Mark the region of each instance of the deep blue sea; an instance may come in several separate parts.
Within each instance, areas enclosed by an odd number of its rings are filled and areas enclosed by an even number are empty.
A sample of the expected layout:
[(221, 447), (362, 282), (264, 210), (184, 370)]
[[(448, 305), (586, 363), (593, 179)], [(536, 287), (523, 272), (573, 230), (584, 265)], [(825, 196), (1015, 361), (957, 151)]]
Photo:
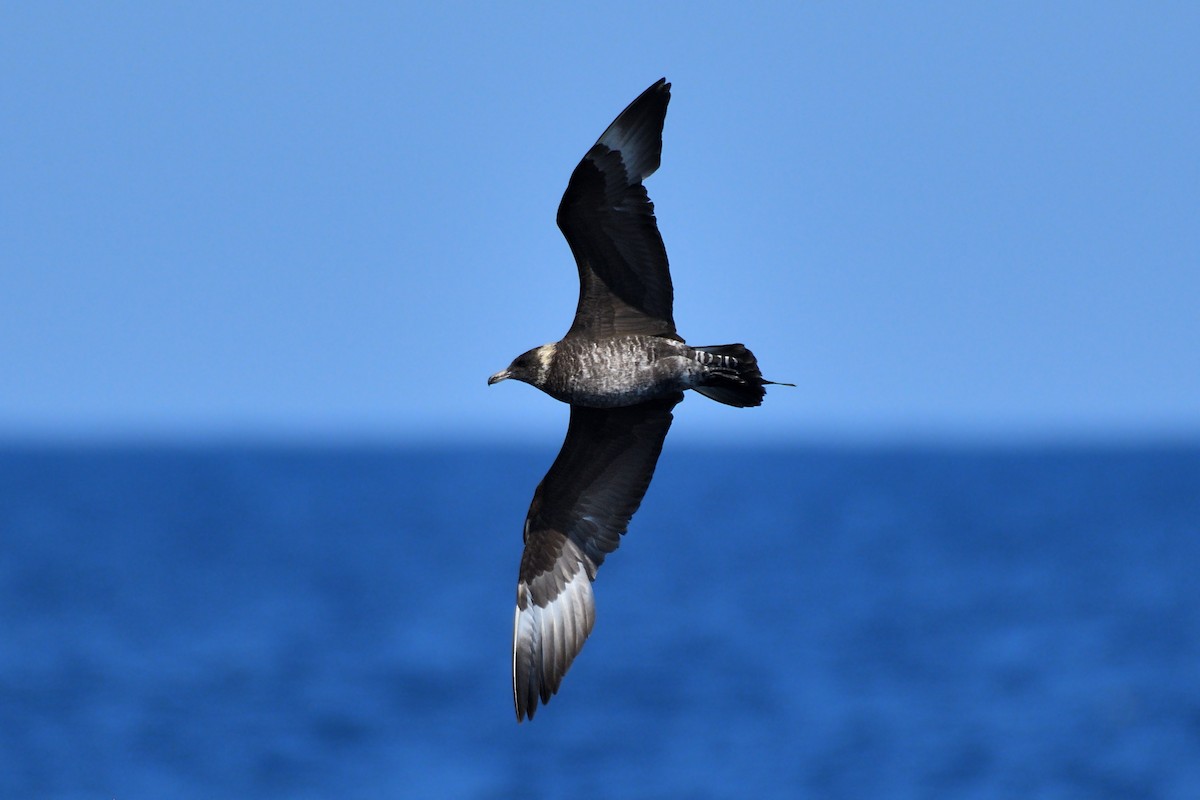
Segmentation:
[(519, 727), (512, 709), (509, 648), (522, 525), (530, 497), (556, 450), (251, 447), (0, 447), (0, 799), (425, 798), (1200, 798), (1200, 447), (712, 450), (667, 445), (654, 483), (623, 544), (599, 572), (596, 630), (552, 702)]

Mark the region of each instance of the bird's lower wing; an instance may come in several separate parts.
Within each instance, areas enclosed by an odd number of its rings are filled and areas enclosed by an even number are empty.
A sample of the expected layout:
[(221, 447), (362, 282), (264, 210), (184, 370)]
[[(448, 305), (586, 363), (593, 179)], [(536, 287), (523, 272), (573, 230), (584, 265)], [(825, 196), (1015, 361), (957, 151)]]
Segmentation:
[(604, 409), (572, 407), (569, 428), (560, 453), (535, 492), (525, 525), (525, 547), (520, 567), (513, 641), (513, 687), (517, 721), (533, 716), (539, 701), (547, 703), (592, 630), (595, 612), (591, 583), (605, 556), (616, 549), (649, 484), (672, 419), (672, 410), (683, 394), (667, 399), (624, 408)]

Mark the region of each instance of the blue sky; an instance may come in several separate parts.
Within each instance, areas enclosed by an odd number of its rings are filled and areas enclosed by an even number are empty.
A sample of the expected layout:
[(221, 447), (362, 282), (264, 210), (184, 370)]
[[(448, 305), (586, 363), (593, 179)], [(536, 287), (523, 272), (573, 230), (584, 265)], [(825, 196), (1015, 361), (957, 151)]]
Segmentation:
[(692, 343), (748, 342), (770, 376), (799, 386), (770, 393), (763, 409), (739, 412), (693, 397), (679, 409), (674, 437), (731, 439), (1200, 435), (1200, 6), (1185, 3), (771, 4), (742, 8), (686, 4), (438, 5), (27, 3), (0, 10), (0, 434), (7, 436), (344, 436), (429, 440), (561, 436), (566, 410), (523, 384), (485, 385), (486, 377), (526, 348), (559, 338), (573, 315), (576, 273), (553, 216), (570, 170), (608, 123), (639, 92), (662, 75), (674, 82), (661, 170), (647, 182), (673, 266), (678, 328)]

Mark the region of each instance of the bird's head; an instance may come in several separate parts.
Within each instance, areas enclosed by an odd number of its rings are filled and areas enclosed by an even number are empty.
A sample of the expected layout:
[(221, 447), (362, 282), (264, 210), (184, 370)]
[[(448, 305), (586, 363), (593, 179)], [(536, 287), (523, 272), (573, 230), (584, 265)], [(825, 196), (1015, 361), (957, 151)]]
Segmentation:
[(510, 378), (525, 382), (535, 386), (539, 386), (544, 383), (556, 349), (556, 344), (546, 344), (530, 350), (520, 355), (505, 369), (489, 377), (488, 386)]

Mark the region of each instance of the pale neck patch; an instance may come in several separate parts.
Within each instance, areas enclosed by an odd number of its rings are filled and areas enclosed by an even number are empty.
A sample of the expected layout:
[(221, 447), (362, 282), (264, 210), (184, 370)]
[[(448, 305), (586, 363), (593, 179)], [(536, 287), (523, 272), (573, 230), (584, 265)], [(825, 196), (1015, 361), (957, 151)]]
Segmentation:
[(544, 382), (547, 375), (556, 352), (557, 346), (555, 343), (541, 345), (535, 352), (539, 361), (539, 373), (538, 378), (540, 383)]

